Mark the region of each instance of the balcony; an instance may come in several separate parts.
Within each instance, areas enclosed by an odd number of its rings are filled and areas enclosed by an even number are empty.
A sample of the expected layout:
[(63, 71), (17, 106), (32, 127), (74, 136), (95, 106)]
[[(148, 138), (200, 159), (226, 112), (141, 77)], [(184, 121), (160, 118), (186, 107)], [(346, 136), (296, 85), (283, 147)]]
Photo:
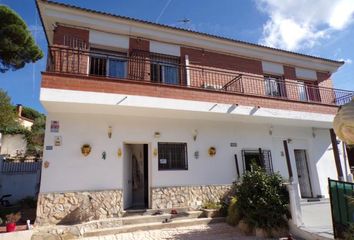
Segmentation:
[(76, 75), (90, 77), (96, 77), (103, 81), (132, 81), (147, 84), (162, 86), (172, 86), (185, 89), (200, 90), (207, 92), (215, 92), (277, 100), (333, 106), (340, 106), (352, 100), (354, 92), (350, 91), (331, 88), (321, 87), (314, 84), (301, 82), (268, 76), (264, 76), (246, 73), (235, 72), (208, 66), (201, 66), (195, 63), (189, 65), (181, 64), (179, 58), (139, 51), (133, 51), (128, 58), (125, 54), (106, 52), (103, 50), (87, 50), (58, 47), (49, 47), (47, 68), (47, 72)]

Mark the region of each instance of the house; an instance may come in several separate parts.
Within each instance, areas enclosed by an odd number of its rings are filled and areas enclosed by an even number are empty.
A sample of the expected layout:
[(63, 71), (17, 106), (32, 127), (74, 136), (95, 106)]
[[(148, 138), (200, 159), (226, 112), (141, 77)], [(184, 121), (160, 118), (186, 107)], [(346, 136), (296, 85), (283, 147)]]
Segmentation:
[[(0, 154), (7, 155), (14, 157), (18, 156), (23, 157), (26, 152), (27, 148), (27, 142), (23, 134), (6, 134), (2, 135), (0, 132)], [(19, 124), (21, 126), (26, 129), (31, 130), (31, 128), (34, 122), (35, 121), (26, 117), (22, 116), (22, 110), (23, 108), (21, 104), (18, 104), (16, 107), (17, 118), (16, 120)]]
[(331, 77), (345, 62), (296, 53), (212, 35), (54, 2), (37, 0), (37, 5), (49, 44), (47, 69), (43, 72), (40, 99), (48, 113), (46, 129), (44, 159), (37, 213), (37, 224), (58, 223), (74, 210), (87, 198), (97, 207), (101, 218), (121, 216), (124, 211), (132, 209), (198, 208), (207, 200), (218, 201), (231, 187), (232, 182), (237, 181), (242, 173), (252, 168), (252, 163), (262, 166), (269, 172), (280, 172), (283, 176), (299, 185), (299, 195), (303, 198), (315, 198), (328, 197), (327, 178), (346, 179), (349, 172), (342, 145), (338, 144), (332, 128), (332, 122), (339, 106), (351, 100), (353, 92), (333, 88)]

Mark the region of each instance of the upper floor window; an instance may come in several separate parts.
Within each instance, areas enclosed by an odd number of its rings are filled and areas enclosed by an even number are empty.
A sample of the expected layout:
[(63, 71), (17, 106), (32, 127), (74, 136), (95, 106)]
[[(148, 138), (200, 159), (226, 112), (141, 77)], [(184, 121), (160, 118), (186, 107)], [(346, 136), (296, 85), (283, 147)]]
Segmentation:
[(318, 87), (317, 83), (313, 82), (309, 82), (299, 81), (298, 84), (298, 90), (299, 100), (302, 101), (315, 101), (320, 102), (321, 100), (320, 91)]
[(105, 76), (115, 78), (126, 78), (127, 76), (127, 59), (126, 59), (124, 54), (122, 53), (107, 54), (96, 51), (96, 53), (92, 53), (90, 56), (90, 75)]
[(187, 143), (179, 143), (163, 142), (159, 142), (158, 145), (158, 169), (161, 170), (188, 170), (188, 162), (187, 147)]
[(285, 84), (281, 76), (266, 76), (264, 77), (265, 83), (265, 93), (267, 96), (280, 97), (284, 97), (285, 95)]
[(301, 101), (308, 101), (308, 95), (306, 86), (304, 82), (299, 81), (298, 83), (299, 99)]
[(153, 61), (151, 63), (151, 74), (150, 72), (151, 80), (152, 82), (156, 82), (176, 85), (179, 84), (179, 80), (178, 65), (163, 62)]
[(271, 152), (270, 150), (257, 149), (259, 150), (242, 150), (242, 154), (244, 165), (244, 170), (247, 171), (252, 171), (254, 166), (258, 166), (264, 169), (268, 173), (272, 173), (273, 171)]

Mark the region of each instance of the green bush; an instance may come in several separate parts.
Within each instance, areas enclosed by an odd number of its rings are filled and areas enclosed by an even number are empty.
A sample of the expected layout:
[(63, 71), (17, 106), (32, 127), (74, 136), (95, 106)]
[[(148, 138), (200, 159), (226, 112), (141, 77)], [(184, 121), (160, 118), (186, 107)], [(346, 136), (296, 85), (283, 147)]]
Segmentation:
[(211, 201), (209, 201), (203, 204), (203, 206), (204, 209), (219, 209), (221, 208), (221, 204), (217, 202)]
[(253, 171), (248, 171), (243, 175), (241, 184), (236, 188), (237, 204), (236, 202), (239, 217), (252, 227), (268, 229), (287, 227), (287, 219), (290, 215), (288, 210), (289, 198), (286, 188), (282, 185), (283, 179), (279, 174), (267, 174), (261, 167), (254, 166)]
[(232, 197), (229, 203), (228, 210), (227, 208), (227, 213), (226, 222), (231, 225), (234, 226), (236, 226), (240, 220), (240, 217), (237, 204), (237, 197), (233, 196), (235, 197)]
[(347, 229), (343, 234), (344, 238), (344, 240), (353, 240), (354, 238), (354, 224), (349, 224), (348, 228)]

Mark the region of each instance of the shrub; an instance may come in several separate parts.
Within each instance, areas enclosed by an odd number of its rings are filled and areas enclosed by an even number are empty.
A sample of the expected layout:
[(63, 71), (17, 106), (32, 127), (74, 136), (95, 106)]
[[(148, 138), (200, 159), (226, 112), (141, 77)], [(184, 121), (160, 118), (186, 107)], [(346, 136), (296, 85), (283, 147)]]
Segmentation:
[(236, 188), (237, 204), (237, 208), (239, 217), (252, 227), (268, 229), (287, 227), (287, 219), (290, 215), (288, 210), (289, 198), (286, 188), (282, 184), (283, 178), (278, 174), (267, 174), (261, 167), (254, 166), (253, 171), (244, 173), (241, 184)]
[(354, 239), (354, 224), (349, 224), (348, 228), (347, 229), (343, 234), (344, 238), (344, 240), (350, 240)]
[(205, 209), (219, 209), (221, 208), (221, 204), (213, 201), (209, 201), (205, 203), (204, 202), (203, 207)]
[(6, 223), (14, 223), (18, 222), (21, 218), (21, 214), (22, 213), (18, 212), (15, 214), (13, 213), (6, 215), (6, 219), (7, 219)]
[(27, 197), (26, 197), (21, 200), (20, 201), (21, 207), (24, 208), (36, 208), (37, 204), (37, 199), (33, 197), (29, 196)]
[(240, 217), (237, 204), (237, 197), (233, 196), (235, 197), (232, 197), (229, 203), (228, 210), (227, 208), (227, 213), (226, 222), (231, 225), (234, 226), (235, 226), (239, 223), (240, 219)]

